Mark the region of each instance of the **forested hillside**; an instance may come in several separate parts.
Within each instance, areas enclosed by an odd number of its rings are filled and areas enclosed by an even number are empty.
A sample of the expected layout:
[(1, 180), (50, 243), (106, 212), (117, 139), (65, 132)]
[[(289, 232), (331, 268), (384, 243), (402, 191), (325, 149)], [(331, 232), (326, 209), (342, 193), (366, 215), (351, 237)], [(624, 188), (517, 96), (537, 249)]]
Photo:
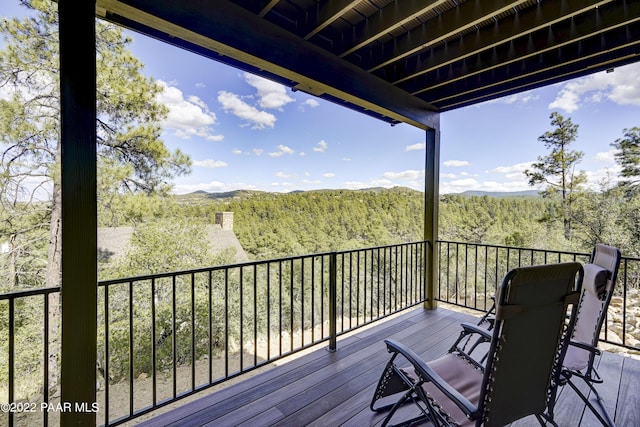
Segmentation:
[[(349, 191), (351, 190), (331, 190), (289, 193), (244, 193), (218, 198), (214, 195), (200, 194), (179, 197), (179, 208), (185, 216), (213, 221), (215, 211), (232, 211), (235, 215), (235, 231), (245, 250), (252, 258), (259, 259), (421, 240), (423, 231), (423, 193), (405, 188), (398, 188)], [(606, 193), (582, 194), (582, 208), (577, 210), (575, 232), (570, 242), (563, 238), (562, 222), (551, 220), (557, 205), (553, 199), (538, 197), (501, 197), (450, 195), (441, 196), (439, 218), (440, 239), (444, 240), (563, 250), (590, 251), (593, 244), (598, 241), (625, 246), (628, 251), (636, 249), (625, 236), (634, 219), (632, 205), (624, 205), (614, 190)]]
[[(234, 213), (234, 230), (249, 259), (257, 260), (422, 240), (424, 195), (419, 191), (398, 187), (390, 189), (347, 190), (330, 190), (284, 193), (245, 191), (222, 194), (197, 193), (179, 196), (120, 195), (100, 204), (99, 227), (133, 226), (136, 231), (136, 238), (126, 263), (100, 264), (100, 279), (132, 276), (154, 272), (179, 270), (233, 262), (232, 254), (212, 254), (203, 249), (202, 231), (206, 225), (215, 224), (215, 212), (229, 211)], [(621, 189), (617, 188), (601, 192), (583, 193), (576, 199), (571, 239), (566, 239), (563, 232), (563, 224), (556, 213), (559, 209), (558, 201), (552, 197), (527, 196), (497, 197), (447, 194), (441, 196), (439, 208), (439, 238), (443, 240), (559, 250), (589, 252), (595, 243), (601, 242), (617, 246), (629, 257), (640, 256), (640, 197), (630, 197)], [(26, 255), (14, 260), (14, 267), (2, 271), (21, 271), (19, 288), (42, 287), (44, 282), (43, 270)], [(24, 253), (40, 260), (46, 248)], [(186, 248), (179, 257), (176, 253), (177, 247)], [(45, 234), (43, 230), (35, 229), (31, 233)]]

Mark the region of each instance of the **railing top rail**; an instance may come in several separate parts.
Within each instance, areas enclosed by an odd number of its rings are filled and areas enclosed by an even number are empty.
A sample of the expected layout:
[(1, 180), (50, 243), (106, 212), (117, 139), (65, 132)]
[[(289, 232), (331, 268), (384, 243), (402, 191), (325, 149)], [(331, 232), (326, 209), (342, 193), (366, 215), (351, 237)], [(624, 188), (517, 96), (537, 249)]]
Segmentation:
[(260, 260), (214, 266), (203, 267), (195, 269), (182, 270), (121, 278), (102, 280), (98, 282), (98, 286), (105, 286), (130, 282), (134, 282), (164, 278), (183, 275), (203, 273), (228, 269), (248, 267), (273, 263), (284, 262), (319, 257), (328, 256), (334, 254), (345, 254), (402, 246), (414, 245), (424, 243), (425, 241), (411, 242), (376, 246), (347, 250), (323, 252), (310, 254)]
[(578, 256), (584, 256), (589, 257), (591, 253), (576, 252), (572, 251), (560, 250), (554, 250), (538, 248), (519, 247), (513, 246), (499, 245), (493, 244), (475, 243), (455, 241), (442, 240), (438, 240), (437, 243), (455, 244), (459, 245), (472, 246), (480, 246), (484, 247), (501, 249), (518, 250), (532, 252), (541, 252), (553, 254), (558, 254)]
[(32, 289), (22, 290), (5, 293), (0, 293), (0, 300), (7, 300), (39, 295), (44, 295), (62, 291), (60, 286), (57, 287), (40, 288)]

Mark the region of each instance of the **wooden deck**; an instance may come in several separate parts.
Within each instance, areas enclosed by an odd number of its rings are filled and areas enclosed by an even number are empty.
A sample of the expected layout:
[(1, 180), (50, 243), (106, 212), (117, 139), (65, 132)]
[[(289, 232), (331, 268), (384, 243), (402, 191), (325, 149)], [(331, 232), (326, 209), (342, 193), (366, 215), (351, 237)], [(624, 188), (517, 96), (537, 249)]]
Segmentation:
[[(338, 339), (338, 352), (329, 353), (324, 345), (316, 350), (277, 366), (209, 395), (183, 405), (138, 424), (145, 426), (306, 426), (371, 426), (380, 424), (382, 417), (369, 410), (370, 399), (383, 368), (389, 357), (382, 340), (390, 336), (408, 345), (427, 361), (444, 353), (458, 334), (460, 322), (475, 320), (468, 315), (442, 308), (431, 312), (418, 308)], [(606, 382), (598, 388), (618, 426), (640, 426), (640, 360), (604, 352), (599, 363), (599, 370)], [(561, 390), (556, 412), (556, 421), (560, 427), (599, 425), (594, 416), (585, 407), (568, 386)], [(534, 417), (529, 417), (517, 422), (514, 426), (538, 425)]]

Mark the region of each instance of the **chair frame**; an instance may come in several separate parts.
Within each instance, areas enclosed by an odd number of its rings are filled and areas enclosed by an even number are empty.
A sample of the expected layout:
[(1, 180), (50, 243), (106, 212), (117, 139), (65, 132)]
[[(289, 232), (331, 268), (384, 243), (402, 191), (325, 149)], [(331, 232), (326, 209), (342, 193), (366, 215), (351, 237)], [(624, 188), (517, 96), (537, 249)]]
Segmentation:
[[(480, 396), (477, 405), (471, 402), (457, 390), (443, 380), (438, 373), (409, 348), (394, 340), (385, 340), (387, 349), (392, 355), (381, 377), (370, 405), (371, 410), (378, 412), (389, 411), (381, 426), (386, 426), (399, 408), (410, 401), (420, 409), (420, 416), (404, 421), (401, 425), (409, 425), (420, 420), (430, 420), (435, 426), (452, 425), (452, 420), (438, 409), (438, 405), (423, 388), (424, 384), (431, 383), (460, 409), (468, 419), (478, 426), (486, 423), (491, 424), (490, 408), (496, 405), (492, 403), (495, 381), (500, 374), (505, 382), (506, 374), (495, 370), (500, 356), (509, 345), (503, 342), (506, 337), (504, 333), (509, 334), (510, 322), (520, 314), (521, 306), (514, 306), (510, 300), (510, 293), (519, 293), (515, 287), (522, 284), (512, 285), (512, 281), (517, 282), (518, 275), (537, 274), (552, 272), (557, 275), (562, 275), (563, 287), (556, 292), (561, 295), (562, 307), (555, 308), (557, 316), (548, 327), (555, 327), (555, 321), (559, 330), (556, 335), (550, 335), (552, 341), (548, 342), (547, 357), (551, 357), (552, 347), (554, 355), (547, 366), (551, 374), (546, 385), (546, 397), (539, 396), (536, 405), (542, 406), (540, 402), (546, 402), (545, 407), (525, 414), (505, 415), (520, 417), (534, 414), (542, 426), (547, 421), (554, 422), (545, 411), (553, 405), (560, 380), (561, 363), (568, 346), (568, 335), (576, 318), (576, 305), (583, 276), (581, 264), (575, 262), (560, 264), (517, 268), (511, 271), (505, 276), (496, 299), (497, 307), (494, 326), (491, 330), (479, 325), (463, 324), (459, 337), (450, 348), (445, 357), (458, 357), (481, 373), (482, 383), (479, 389)], [(485, 365), (483, 359), (479, 359), (471, 353), (476, 346), (468, 353), (464, 348), (471, 334), (480, 336), (483, 342), (489, 342), (489, 349)], [(404, 369), (399, 368), (396, 359), (399, 355), (407, 361), (415, 371), (415, 378)], [(380, 405), (380, 399), (397, 395), (401, 396), (395, 403)], [(563, 319), (570, 304), (572, 307), (570, 321), (566, 324)], [(526, 285), (531, 287), (535, 280), (529, 280)], [(523, 310), (537, 310), (532, 306)]]
[[(577, 394), (603, 426), (614, 427), (615, 423), (604, 406), (604, 402), (594, 385), (603, 383), (603, 380), (595, 368), (595, 357), (601, 355), (601, 351), (597, 347), (604, 322), (606, 318), (608, 308), (614, 292), (619, 267), (621, 260), (621, 253), (617, 248), (597, 243), (590, 258), (590, 263), (595, 264), (608, 270), (610, 275), (609, 279), (610, 283), (605, 296), (600, 305), (600, 311), (594, 328), (591, 342), (581, 342), (571, 339), (568, 345), (589, 351), (589, 357), (586, 367), (579, 370), (563, 367), (561, 374), (560, 386), (569, 385)], [(587, 395), (580, 390), (578, 386), (574, 383), (573, 378), (581, 378), (596, 398), (600, 413), (590, 401)], [(577, 309), (576, 322), (580, 322), (580, 316), (583, 303), (585, 299), (585, 288), (583, 287)], [(552, 417), (554, 407), (550, 406), (549, 411)]]

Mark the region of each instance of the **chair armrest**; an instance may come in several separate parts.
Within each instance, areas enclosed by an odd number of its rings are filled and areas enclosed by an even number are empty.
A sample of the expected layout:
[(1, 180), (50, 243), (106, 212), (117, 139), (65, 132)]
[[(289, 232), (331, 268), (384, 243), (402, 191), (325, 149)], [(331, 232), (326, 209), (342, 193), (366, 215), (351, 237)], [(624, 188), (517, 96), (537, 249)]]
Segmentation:
[(595, 355), (600, 355), (601, 351), (596, 347), (590, 344), (572, 340), (570, 340), (569, 345), (588, 351), (594, 354)]
[(466, 333), (474, 333), (484, 336), (482, 337), (488, 340), (491, 340), (492, 336), (492, 332), (475, 324), (468, 323), (464, 322), (466, 323), (461, 323), (461, 326)]
[(449, 398), (471, 419), (476, 419), (479, 415), (479, 409), (460, 393), (448, 384), (413, 351), (397, 341), (390, 339), (384, 340), (389, 353), (399, 353), (414, 367), (423, 378), (431, 382)]

